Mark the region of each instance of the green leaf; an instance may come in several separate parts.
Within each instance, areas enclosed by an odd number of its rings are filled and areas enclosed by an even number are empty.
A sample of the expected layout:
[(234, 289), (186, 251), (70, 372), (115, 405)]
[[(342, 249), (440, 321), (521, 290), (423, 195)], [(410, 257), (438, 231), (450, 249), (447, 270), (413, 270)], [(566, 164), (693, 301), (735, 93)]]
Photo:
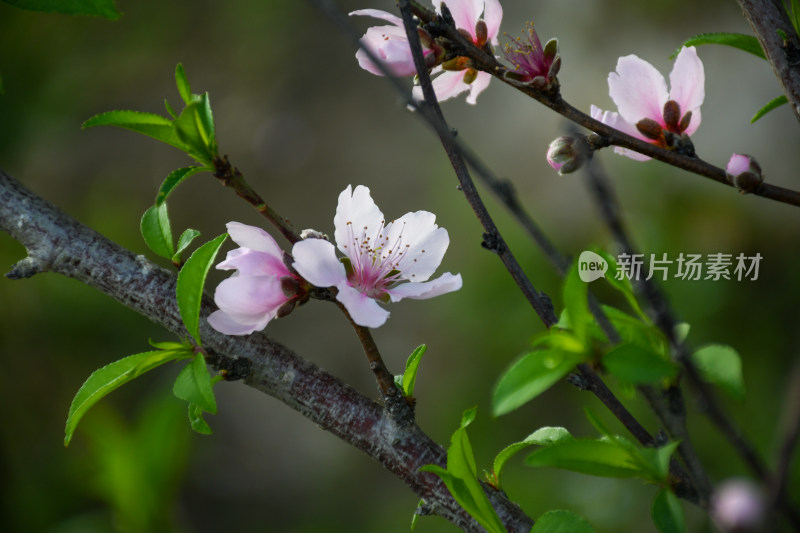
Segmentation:
[(223, 234), (198, 248), (186, 262), (181, 269), (178, 276), (176, 292), (178, 307), (183, 321), (188, 331), (199, 345), (201, 344), (199, 330), (199, 317), (204, 285), (208, 272), (212, 265), (221, 246), (228, 235)]
[(147, 209), (141, 219), (140, 226), (141, 233), (146, 244), (154, 253), (160, 256), (171, 260), (175, 252), (167, 209), (167, 204), (163, 203), (160, 207), (152, 206)]
[(660, 533), (685, 533), (686, 527), (682, 507), (677, 497), (667, 489), (662, 489), (657, 493), (652, 506), (652, 519), (656, 527)]
[[(750, 53), (763, 59), (767, 59), (760, 44), (754, 36), (745, 34), (720, 32), (718, 33), (705, 33), (697, 35), (685, 41), (681, 47), (686, 47), (710, 44), (724, 45), (736, 48)], [(680, 46), (669, 58), (674, 59), (680, 51)]]
[(543, 427), (531, 434), (522, 441), (511, 444), (499, 452), (495, 458), (493, 464), (493, 471), (496, 488), (501, 488), (500, 479), (505, 463), (520, 451), (532, 445), (549, 445), (560, 440), (573, 438), (565, 428), (557, 427)]
[(593, 322), (593, 318), (589, 310), (587, 297), (588, 295), (588, 284), (580, 279), (578, 270), (579, 266), (577, 261), (574, 261), (566, 278), (564, 289), (564, 304), (569, 316), (570, 323), (575, 336), (585, 344), (587, 340), (587, 332), (589, 325)]
[(614, 288), (622, 293), (628, 303), (640, 319), (647, 324), (651, 323), (649, 318), (639, 305), (630, 280), (624, 273), (620, 274), (620, 270), (614, 257), (606, 251), (599, 249), (593, 249), (596, 253), (605, 259), (609, 266), (608, 270), (604, 279)]
[(525, 355), (512, 364), (502, 375), (493, 393), (492, 404), (493, 416), (500, 416), (516, 409), (541, 394), (554, 384), (562, 379), (582, 360), (582, 356), (573, 352), (552, 350), (537, 350)]
[(165, 108), (168, 113), (173, 119), (177, 118), (177, 114), (169, 103), (170, 102), (166, 99), (164, 100)]
[(217, 406), (211, 383), (211, 377), (202, 354), (198, 352), (190, 363), (185, 366), (178, 376), (173, 387), (173, 392), (175, 396), (188, 402), (209, 413), (217, 414)]
[(541, 515), (536, 521), (530, 533), (594, 533), (594, 529), (584, 518), (577, 514), (566, 510), (553, 510)]
[(439, 476), (448, 488), (456, 501), (490, 533), (506, 533), (505, 528), (494, 510), (477, 478), (477, 470), (471, 445), (466, 430), (467, 426), (473, 421), (476, 415), (476, 407), (463, 412), (461, 426), (451, 435), (451, 442), (447, 452), (447, 470), (443, 469), (437, 465), (425, 465), (419, 470), (431, 472)]
[(755, 122), (771, 111), (789, 102), (785, 94), (777, 97), (769, 102), (759, 110), (756, 113), (751, 120), (751, 124)]
[(185, 343), (181, 343), (168, 341), (156, 342), (149, 340), (149, 344), (154, 347), (160, 350), (178, 350), (187, 349), (193, 352), (193, 346), (189, 344)]
[(700, 372), (702, 378), (707, 382), (718, 385), (739, 400), (744, 399), (745, 391), (742, 370), (741, 358), (737, 351), (730, 346), (722, 345), (707, 345), (692, 354), (691, 359)]
[(200, 232), (191, 228), (184, 231), (181, 235), (178, 242), (176, 251), (171, 260), (175, 263), (180, 263), (180, 256), (188, 247), (194, 239), (200, 236)]
[(131, 130), (151, 137), (186, 152), (187, 147), (174, 132), (173, 121), (163, 116), (151, 113), (123, 110), (117, 110), (98, 114), (85, 121), (82, 125), (82, 130), (97, 126), (115, 126)]
[(618, 333), (623, 343), (633, 344), (650, 351), (663, 355), (665, 358), (669, 356), (669, 345), (664, 335), (658, 328), (648, 321), (644, 322), (640, 319), (610, 306), (603, 305), (602, 309)]
[(180, 95), (186, 105), (190, 104), (192, 100), (192, 95), (190, 86), (184, 69), (181, 63), (178, 63), (175, 72), (175, 78), (177, 87)]
[(627, 450), (613, 442), (606, 440), (578, 439), (566, 439), (535, 451), (525, 459), (525, 463), (530, 466), (540, 467), (544, 466), (557, 468), (597, 476), (617, 478), (639, 477), (640, 471), (636, 466)]
[(189, 402), (188, 409), (188, 415), (191, 428), (196, 432), (204, 435), (208, 435), (212, 434), (212, 430), (203, 417), (203, 409), (197, 405)]
[(623, 344), (616, 347), (604, 355), (602, 359), (603, 366), (613, 375), (623, 381), (634, 384), (657, 384), (667, 380), (672, 380), (676, 378), (679, 370), (678, 366), (674, 363), (665, 359), (660, 355), (633, 344)]
[(184, 151), (205, 166), (210, 167), (217, 152), (214, 130), (213, 119), (207, 92), (204, 96), (193, 96), (191, 103), (186, 106), (178, 117), (173, 123), (174, 132), (176, 136), (185, 147)]
[(81, 387), (73, 399), (68, 414), (65, 431), (65, 447), (69, 444), (79, 421), (90, 408), (109, 393), (144, 373), (170, 361), (190, 357), (192, 351), (181, 349), (179, 350), (162, 350), (152, 351), (131, 355), (103, 367), (93, 372)]
[(159, 189), (155, 202), (155, 206), (160, 206), (177, 186), (189, 177), (203, 171), (209, 171), (208, 167), (196, 166), (192, 166), (188, 167), (184, 167), (173, 171), (165, 179)]
[(407, 360), (404, 373), (403, 373), (402, 378), (401, 387), (405, 396), (409, 397), (413, 396), (415, 381), (420, 361), (427, 349), (427, 346), (423, 344), (416, 348), (412, 353)]
[(98, 16), (113, 20), (118, 19), (121, 15), (116, 8), (113, 0), (1, 0), (4, 2), (19, 8), (31, 11), (50, 13), (58, 13), (72, 15), (81, 15)]
[(680, 322), (675, 325), (674, 329), (674, 333), (676, 340), (680, 343), (684, 342), (688, 337), (691, 330), (691, 325), (686, 322)]

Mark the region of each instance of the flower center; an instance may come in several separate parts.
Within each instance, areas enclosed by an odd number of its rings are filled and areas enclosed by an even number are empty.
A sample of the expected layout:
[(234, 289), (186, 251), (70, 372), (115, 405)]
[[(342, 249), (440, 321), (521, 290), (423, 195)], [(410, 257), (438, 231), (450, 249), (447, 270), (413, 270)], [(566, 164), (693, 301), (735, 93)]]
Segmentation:
[(400, 261), (411, 245), (404, 243), (403, 234), (404, 225), (394, 239), (389, 235), (392, 224), (387, 227), (382, 219), (374, 232), (366, 225), (362, 228), (354, 229), (351, 221), (347, 222), (348, 243), (344, 246), (348, 251), (351, 267), (348, 271), (348, 280), (352, 286), (369, 297), (379, 299), (385, 294), (385, 290), (400, 279), (401, 273), (399, 267)]

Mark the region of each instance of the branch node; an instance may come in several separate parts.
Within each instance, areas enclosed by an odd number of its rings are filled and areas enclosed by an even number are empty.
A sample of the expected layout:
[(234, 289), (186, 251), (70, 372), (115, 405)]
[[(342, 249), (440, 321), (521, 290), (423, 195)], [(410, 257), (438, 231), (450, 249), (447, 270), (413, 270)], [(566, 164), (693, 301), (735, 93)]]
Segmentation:
[(39, 273), (49, 271), (51, 263), (29, 255), (29, 256), (15, 264), (11, 271), (5, 274), (8, 279), (15, 280), (29, 278)]

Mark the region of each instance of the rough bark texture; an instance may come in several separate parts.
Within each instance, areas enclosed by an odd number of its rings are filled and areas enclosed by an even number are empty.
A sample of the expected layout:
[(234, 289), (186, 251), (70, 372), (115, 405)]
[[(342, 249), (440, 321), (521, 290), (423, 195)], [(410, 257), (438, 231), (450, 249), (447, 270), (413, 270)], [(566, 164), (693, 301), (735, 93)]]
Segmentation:
[[(781, 0), (739, 0), (740, 5), (746, 17), (763, 48), (775, 74), (779, 80), (796, 117), (800, 122), (800, 69), (797, 68), (800, 63), (800, 41), (791, 23)], [(787, 38), (781, 37), (781, 31)]]
[[(268, 337), (259, 333), (244, 337), (225, 336), (215, 331), (203, 320), (214, 308), (206, 301), (201, 312), (201, 333), (212, 364), (218, 368), (227, 370), (230, 379), (243, 379), (245, 384), (276, 398), (294, 409), (310, 420), (378, 461), (405, 483), (428, 504), (429, 510), (469, 532), (484, 531), (452, 498), (443, 483), (435, 475), (418, 471), (421, 466), (431, 463), (444, 466), (446, 462), (445, 450), (432, 440), (416, 425), (400, 426), (391, 419), (380, 405)], [(101, 291), (180, 336), (187, 336), (174, 299), (176, 275), (119, 246), (65, 214), (28, 190), (10, 176), (0, 171), (0, 227), (25, 246), (29, 254), (5, 276), (18, 280), (44, 272), (55, 272), (78, 280)], [(490, 499), (510, 533), (527, 533), (534, 522), (500, 492), (487, 488)]]

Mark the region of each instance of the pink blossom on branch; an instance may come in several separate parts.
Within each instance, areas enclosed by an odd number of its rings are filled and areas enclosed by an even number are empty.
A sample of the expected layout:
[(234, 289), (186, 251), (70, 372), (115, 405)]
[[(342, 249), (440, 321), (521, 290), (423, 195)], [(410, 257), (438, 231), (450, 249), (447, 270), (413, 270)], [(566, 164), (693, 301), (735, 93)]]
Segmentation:
[[(669, 77), (671, 89), (667, 90), (666, 80), (651, 64), (634, 55), (619, 58), (615, 72), (610, 73), (608, 79), (610, 97), (618, 107), (618, 112), (603, 111), (592, 104), (591, 117), (630, 135), (665, 148), (674, 148), (677, 139), (693, 134), (701, 123), (700, 107), (704, 99), (704, 69), (694, 47), (683, 47), (677, 57)], [(615, 152), (635, 160), (644, 161), (651, 158), (625, 148), (615, 147)]]
[[(340, 194), (334, 222), (336, 246), (324, 239), (309, 238), (296, 243), (291, 251), (294, 258), (293, 268), (310, 283), (318, 287), (337, 287), (336, 297), (346, 308), (355, 322), (363, 327), (380, 327), (390, 314), (377, 303), (397, 302), (405, 298), (426, 299), (460, 289), (462, 282), (460, 274), (446, 273), (434, 280), (427, 281), (438, 267), (449, 244), (448, 231), (435, 225), (435, 215), (425, 211), (409, 213), (387, 224), (383, 214), (371, 198), (369, 188), (362, 186), (348, 187)], [(336, 248), (345, 256), (337, 259)]]
[(226, 259), (215, 267), (221, 270), (236, 270), (235, 274), (218, 285), (215, 291), (214, 300), (219, 309), (208, 317), (209, 324), (219, 332), (230, 335), (244, 335), (264, 329), (268, 322), (291, 311), (304, 293), (302, 280), (290, 271), (283, 261), (284, 254), (274, 239), (266, 232), (260, 228), (230, 221), (227, 225), (229, 236), (241, 247), (228, 252)]
[[(452, 15), (456, 27), (478, 47), (482, 48), (488, 45), (498, 46), (498, 35), (503, 13), (499, 0), (450, 0), (444, 2)], [(458, 96), (465, 91), (469, 91), (466, 100), (469, 104), (476, 104), (477, 96), (488, 87), (492, 75), (485, 72), (480, 72), (465, 65), (461, 58), (457, 58), (433, 69), (431, 75), (438, 75), (432, 83), (437, 99), (441, 101)], [(423, 100), (422, 87), (413, 87), (413, 97), (418, 100)], [(432, 0), (437, 13), (441, 14), (441, 0)]]

